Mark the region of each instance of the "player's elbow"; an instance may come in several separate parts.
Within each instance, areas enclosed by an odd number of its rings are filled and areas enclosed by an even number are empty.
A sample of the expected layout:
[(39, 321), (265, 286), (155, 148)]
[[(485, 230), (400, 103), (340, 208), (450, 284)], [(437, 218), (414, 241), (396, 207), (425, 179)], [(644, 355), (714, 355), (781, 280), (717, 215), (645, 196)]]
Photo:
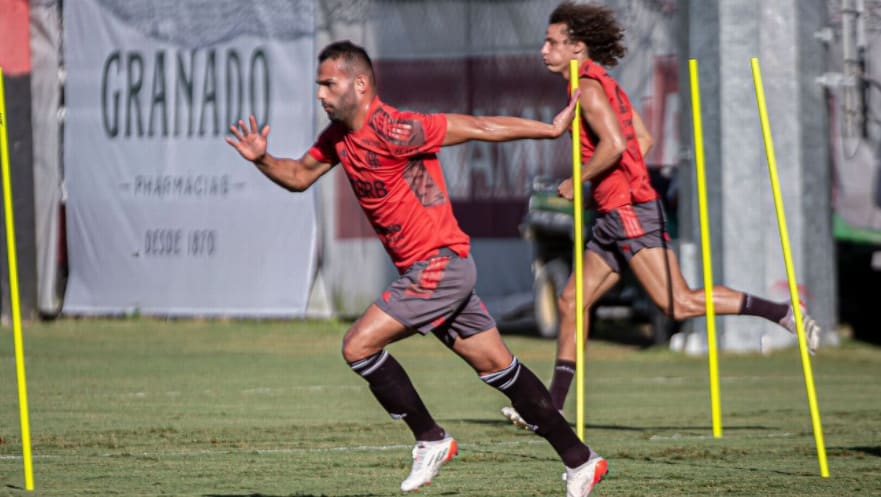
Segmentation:
[(319, 172), (303, 169), (298, 170), (292, 170), (284, 178), (285, 187), (292, 192), (302, 192), (308, 189), (317, 181), (320, 176)]
[(652, 148), (655, 143), (653, 138), (650, 133), (645, 133), (638, 136), (638, 140), (642, 145), (642, 149), (646, 152)]
[(279, 179), (275, 181), (279, 186), (290, 192), (295, 193), (299, 193), (304, 191), (310, 187), (311, 183), (304, 181), (294, 175), (293, 177), (283, 179)]
[(471, 139), (490, 142), (500, 142), (518, 139), (533, 138), (551, 138), (550, 132), (542, 128), (529, 125), (524, 125), (519, 119), (505, 116), (501, 117), (475, 116), (471, 122)]
[(300, 193), (308, 190), (312, 183), (310, 182), (308, 183), (298, 183), (289, 185), (285, 188), (290, 192), (295, 193)]
[(614, 136), (608, 143), (610, 153), (615, 157), (619, 158), (623, 155), (626, 150), (627, 146), (626, 142), (623, 137), (619, 136)]

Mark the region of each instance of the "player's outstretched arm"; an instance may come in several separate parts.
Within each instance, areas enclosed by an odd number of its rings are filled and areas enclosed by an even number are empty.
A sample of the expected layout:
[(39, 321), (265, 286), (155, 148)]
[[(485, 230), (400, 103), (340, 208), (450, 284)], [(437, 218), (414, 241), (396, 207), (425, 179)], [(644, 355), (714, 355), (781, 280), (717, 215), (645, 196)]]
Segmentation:
[(233, 137), (225, 137), (226, 142), (238, 151), (243, 158), (253, 163), (261, 172), (278, 185), (290, 191), (303, 191), (313, 184), (317, 179), (331, 168), (331, 164), (319, 162), (307, 153), (301, 159), (279, 158), (274, 157), (267, 152), (267, 140), (270, 129), (268, 125), (258, 130), (255, 116), (251, 115), (249, 119), (249, 128), (242, 119), (235, 125), (229, 126)]
[(557, 114), (551, 124), (524, 118), (509, 116), (478, 116), (459, 114), (446, 114), (447, 120), (447, 129), (443, 145), (453, 145), (472, 140), (499, 142), (521, 139), (549, 139), (559, 137), (567, 130), (574, 117), (576, 104), (579, 93), (576, 93), (565, 108)]

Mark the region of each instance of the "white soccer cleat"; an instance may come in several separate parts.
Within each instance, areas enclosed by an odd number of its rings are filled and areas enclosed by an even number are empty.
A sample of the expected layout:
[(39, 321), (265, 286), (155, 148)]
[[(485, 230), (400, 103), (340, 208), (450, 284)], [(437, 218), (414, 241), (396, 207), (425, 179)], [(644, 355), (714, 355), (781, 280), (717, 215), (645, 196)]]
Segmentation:
[(413, 463), (410, 474), (401, 484), (401, 491), (406, 492), (414, 491), (425, 485), (430, 485), (432, 478), (436, 475), (443, 464), (450, 460), (458, 453), (457, 441), (448, 435), (443, 440), (427, 442), (421, 441), (417, 442), (412, 451)]
[[(808, 315), (803, 305), (801, 308), (805, 334), (810, 354), (813, 355), (818, 347), (822, 330), (816, 322)], [(790, 306), (784, 318), (780, 320), (779, 324), (793, 334), (797, 334), (797, 330), (793, 308)]]
[(603, 458), (598, 456), (589, 460), (581, 466), (573, 469), (567, 467), (564, 477), (566, 481), (567, 491), (567, 497), (588, 497), (595, 485), (601, 481), (604, 476), (608, 473), (608, 462)]
[(524, 429), (530, 431), (535, 431), (535, 427), (531, 425), (519, 414), (515, 408), (508, 406), (501, 408), (501, 414), (508, 419), (516, 426)]

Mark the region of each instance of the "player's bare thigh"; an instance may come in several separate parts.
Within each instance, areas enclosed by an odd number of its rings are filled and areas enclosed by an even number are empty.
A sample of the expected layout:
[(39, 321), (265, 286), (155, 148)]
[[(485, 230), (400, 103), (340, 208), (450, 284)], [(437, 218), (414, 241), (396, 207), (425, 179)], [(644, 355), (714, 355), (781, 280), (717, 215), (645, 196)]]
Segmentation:
[(692, 292), (681, 273), (675, 253), (670, 249), (662, 247), (653, 247), (640, 249), (629, 261), (630, 266), (638, 280), (654, 303), (669, 315), (671, 302), (685, 298)]
[(358, 320), (350, 327), (343, 338), (342, 353), (345, 360), (350, 363), (363, 359), (380, 351), (391, 343), (414, 334), (413, 330), (409, 329), (372, 303)]
[[(634, 273), (655, 304), (667, 314), (678, 320), (704, 315), (706, 311), (705, 289), (691, 289), (683, 277), (675, 253), (671, 250), (658, 247), (643, 249), (636, 253), (629, 263)], [(712, 288), (716, 314), (739, 314), (743, 298), (742, 292), (721, 285), (717, 285)], [(671, 300), (675, 308), (671, 309), (670, 304)]]
[[(600, 255), (588, 250), (584, 253), (583, 278), (584, 305), (587, 308), (617, 281), (618, 276)], [(562, 312), (574, 312), (574, 308), (568, 309), (574, 304), (576, 297), (576, 289), (575, 272), (570, 275), (561, 295), (561, 299), (567, 304), (565, 309), (561, 308)]]
[(457, 337), (450, 348), (471, 366), (480, 375), (490, 374), (501, 370), (509, 366), (513, 359), (513, 355), (502, 339), (498, 329), (494, 328), (466, 337)]

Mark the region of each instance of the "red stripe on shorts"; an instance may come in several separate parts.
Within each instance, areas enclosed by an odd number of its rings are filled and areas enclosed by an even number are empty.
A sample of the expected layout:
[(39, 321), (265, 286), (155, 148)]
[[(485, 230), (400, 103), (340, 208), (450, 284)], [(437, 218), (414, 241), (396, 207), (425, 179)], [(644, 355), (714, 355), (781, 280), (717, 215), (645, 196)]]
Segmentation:
[(417, 285), (413, 285), (405, 291), (406, 295), (428, 298), (437, 288), (444, 275), (447, 266), (449, 262), (449, 256), (432, 258), (427, 265), (421, 272), (419, 281)]
[(632, 205), (626, 205), (617, 209), (623, 227), (628, 238), (635, 238), (644, 235), (645, 232), (639, 220), (637, 215), (634, 211)]

